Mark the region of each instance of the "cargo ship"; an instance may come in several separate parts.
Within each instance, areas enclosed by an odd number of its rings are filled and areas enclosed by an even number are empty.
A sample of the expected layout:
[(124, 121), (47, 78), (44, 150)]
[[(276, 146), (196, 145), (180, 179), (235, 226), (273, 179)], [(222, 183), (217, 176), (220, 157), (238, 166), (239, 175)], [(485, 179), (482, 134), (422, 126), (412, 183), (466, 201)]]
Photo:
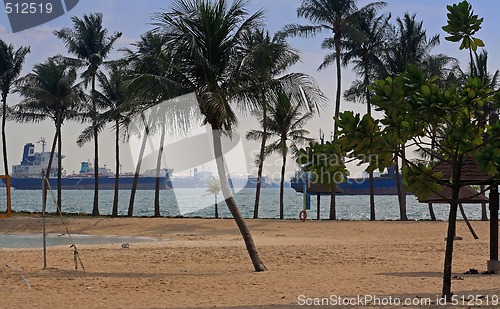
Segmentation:
[[(337, 195), (370, 195), (370, 185), (368, 177), (364, 177), (354, 178), (346, 177), (343, 182), (338, 184)], [(382, 174), (377, 177), (374, 177), (374, 195), (397, 195), (397, 187), (396, 176), (394, 167), (391, 167), (386, 174)], [(307, 179), (307, 173), (300, 171), (291, 179), (291, 187), (297, 192), (303, 192), (304, 183)], [(330, 195), (331, 193), (327, 186), (316, 184), (310, 184), (308, 186), (308, 191), (312, 193), (326, 195)]]
[[(38, 142), (42, 144), (42, 152), (35, 152), (35, 146), (32, 142), (24, 145), (23, 155), (21, 163), (12, 167), (12, 173), (10, 181), (11, 187), (20, 190), (41, 190), (42, 186), (42, 182), (41, 178), (42, 172), (47, 170), (50, 157), (50, 153), (45, 151), (45, 141), (43, 138)], [(61, 179), (61, 185), (63, 190), (93, 190), (95, 184), (94, 171), (91, 162), (81, 162), (81, 168), (79, 173), (75, 173), (68, 175), (64, 175)], [(99, 169), (98, 177), (100, 190), (113, 190), (115, 187), (115, 175), (109, 168), (103, 167)], [(154, 190), (156, 186), (156, 170), (149, 170), (139, 176), (137, 187), (138, 190)], [(55, 152), (49, 176), (49, 181), (50, 185), (54, 190), (57, 186), (57, 174), (58, 170), (63, 168), (58, 166), (58, 161), (59, 153)], [(119, 174), (119, 190), (131, 190), (134, 178), (134, 173)], [(162, 169), (160, 175), (160, 189), (165, 190), (171, 188), (170, 177), (171, 171), (166, 169)]]
[[(180, 188), (207, 188), (207, 182), (218, 177), (217, 177), (209, 171), (201, 170), (201, 172), (198, 168), (194, 168), (192, 175), (182, 176), (173, 176), (170, 178), (171, 182), (171, 186), (173, 189)], [(255, 176), (233, 175), (228, 175), (228, 182), (231, 188), (255, 188), (259, 179)], [(261, 182), (261, 188), (272, 187), (268, 180), (266, 176), (263, 176)]]

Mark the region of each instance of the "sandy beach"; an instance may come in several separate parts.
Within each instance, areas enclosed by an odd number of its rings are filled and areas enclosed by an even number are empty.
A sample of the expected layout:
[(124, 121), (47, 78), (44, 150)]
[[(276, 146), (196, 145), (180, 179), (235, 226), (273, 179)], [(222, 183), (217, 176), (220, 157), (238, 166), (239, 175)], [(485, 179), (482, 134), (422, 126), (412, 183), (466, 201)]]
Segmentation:
[[(209, 219), (71, 217), (64, 219), (72, 234), (147, 236), (156, 238), (155, 242), (129, 243), (129, 248), (121, 248), (121, 243), (93, 245), (77, 245), (86, 272), (74, 269), (73, 252), (68, 246), (49, 247), (47, 253), (48, 269), (43, 269), (43, 249), (0, 249), (0, 308), (182, 308), (245, 307), (249, 306), (281, 308), (313, 302), (318, 298), (334, 299), (370, 295), (385, 299), (432, 299), (431, 307), (439, 307), (435, 298), (440, 292), (447, 222), (380, 222), (247, 220), (261, 254), (269, 270), (261, 273), (255, 273), (235, 224), (231, 219)], [(499, 295), (500, 275), (464, 275), (464, 271), (474, 267), (481, 272), (485, 270), (489, 252), (488, 222), (472, 222), (480, 240), (474, 240), (463, 222), (459, 222), (457, 235), (464, 238), (455, 243), (454, 272), (464, 280), (453, 280), (453, 291), (458, 296), (480, 295), (480, 299), (490, 301)], [(41, 218), (34, 215), (17, 216), (0, 220), (0, 234), (26, 234), (41, 233)], [(47, 233), (66, 233), (58, 217), (47, 218)], [(31, 290), (21, 279), (17, 271), (21, 271)]]

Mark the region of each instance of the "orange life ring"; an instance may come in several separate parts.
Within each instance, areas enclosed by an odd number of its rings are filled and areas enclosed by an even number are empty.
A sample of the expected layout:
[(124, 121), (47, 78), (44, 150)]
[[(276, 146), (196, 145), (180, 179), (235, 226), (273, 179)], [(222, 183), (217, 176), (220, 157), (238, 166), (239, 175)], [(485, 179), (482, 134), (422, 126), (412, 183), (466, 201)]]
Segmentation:
[(303, 210), (304, 211), (301, 211), (299, 215), (299, 219), (303, 221), (306, 221), (307, 217), (307, 211)]

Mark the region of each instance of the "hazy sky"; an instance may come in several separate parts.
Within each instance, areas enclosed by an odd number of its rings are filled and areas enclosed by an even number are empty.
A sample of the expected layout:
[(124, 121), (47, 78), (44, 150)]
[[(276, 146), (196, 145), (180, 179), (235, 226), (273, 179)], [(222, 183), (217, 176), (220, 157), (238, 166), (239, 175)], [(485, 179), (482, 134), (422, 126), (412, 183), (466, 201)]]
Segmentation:
[[(58, 54), (68, 55), (62, 42), (53, 35), (54, 30), (72, 26), (70, 18), (75, 15), (81, 17), (85, 14), (96, 12), (104, 13), (104, 26), (111, 32), (120, 30), (124, 34), (118, 41), (110, 58), (115, 59), (121, 56), (117, 49), (126, 47), (138, 40), (139, 36), (152, 28), (151, 17), (153, 13), (169, 8), (170, 0), (83, 0), (69, 13), (39, 27), (12, 34), (5, 11), (0, 10), (0, 38), (8, 43), (14, 44), (16, 48), (20, 46), (31, 46), (31, 52), (27, 57), (23, 72), (23, 76), (30, 72), (35, 64), (45, 61), (49, 57)], [(321, 40), (329, 34), (325, 32), (316, 38), (294, 38), (289, 40), (290, 44), (302, 53), (302, 62), (291, 69), (291, 71), (308, 73), (314, 77), (329, 99), (329, 106), (320, 116), (311, 120), (307, 127), (310, 131), (312, 136), (317, 137), (321, 127), (328, 137), (331, 133), (336, 80), (334, 66), (320, 72), (316, 70), (327, 52), (320, 47)], [(409, 1), (405, 0), (387, 0), (388, 5), (381, 12), (391, 12), (393, 21), (406, 12), (417, 14), (417, 20), (422, 20), (429, 36), (440, 34), (441, 45), (434, 49), (433, 53), (444, 53), (459, 59), (463, 67), (467, 62), (467, 51), (458, 51), (458, 45), (450, 43), (444, 40), (445, 33), (440, 28), (446, 24), (446, 5), (459, 2), (432, 0)], [(489, 54), (489, 68), (492, 72), (500, 67), (498, 32), (500, 28), (498, 17), (499, 2), (494, 0), (471, 1), (476, 14), (485, 18), (482, 29), (477, 35), (484, 40)], [(17, 164), (21, 161), (23, 145), (28, 142), (35, 142), (41, 137), (51, 140), (54, 134), (53, 123), (48, 122), (39, 124), (25, 124), (7, 123), (9, 164)], [(259, 9), (265, 10), (267, 28), (273, 33), (279, 30), (287, 23), (307, 23), (307, 20), (296, 18), (296, 12), (301, 0), (251, 0), (249, 9), (252, 13)], [(93, 160), (93, 150), (91, 144), (78, 148), (75, 143), (76, 138), (85, 125), (66, 123), (63, 128), (63, 152), (66, 156), (63, 164), (68, 173), (79, 170), (80, 161)], [(111, 168), (114, 164), (114, 150), (112, 143), (113, 135), (109, 129), (101, 136), (100, 162)], [(132, 171), (133, 167), (129, 147), (122, 147), (123, 171)], [(242, 134), (258, 125), (256, 121), (242, 116), (238, 131)], [(355, 77), (348, 67), (343, 70), (343, 89), (347, 88)], [(342, 109), (364, 112), (365, 106), (342, 101)], [(279, 170), (279, 164), (275, 164), (275, 157), (265, 173), (274, 174)], [(258, 148), (258, 143), (245, 143), (245, 151), (249, 153)], [(9, 106), (19, 102), (19, 98), (11, 94), (8, 100)], [(293, 172), (295, 164), (291, 163), (288, 167), (288, 172)], [(253, 159), (248, 155), (249, 168), (254, 167), (251, 163)], [(360, 6), (369, 1), (359, 1)]]

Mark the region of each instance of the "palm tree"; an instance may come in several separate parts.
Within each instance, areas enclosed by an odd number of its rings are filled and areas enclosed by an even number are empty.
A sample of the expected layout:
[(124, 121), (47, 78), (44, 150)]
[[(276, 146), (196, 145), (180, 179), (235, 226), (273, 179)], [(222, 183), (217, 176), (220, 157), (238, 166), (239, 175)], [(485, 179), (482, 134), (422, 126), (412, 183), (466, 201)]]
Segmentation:
[[(343, 39), (352, 35), (356, 32), (355, 24), (358, 19), (358, 15), (367, 10), (382, 7), (387, 3), (383, 2), (373, 2), (359, 9), (357, 6), (357, 0), (302, 0), (301, 4), (297, 10), (298, 17), (303, 17), (309, 19), (313, 25), (306, 25), (292, 24), (284, 26), (284, 31), (287, 35), (310, 37), (315, 35), (324, 30), (328, 31), (333, 34), (333, 37), (326, 38), (323, 42), (322, 46), (326, 48), (333, 47), (334, 53), (329, 55), (325, 58), (325, 62), (330, 63), (334, 61), (328, 57), (334, 57), (336, 64), (337, 88), (336, 92), (335, 109), (335, 119), (337, 119), (340, 111), (341, 89), (341, 52), (344, 47), (342, 43)], [(334, 129), (334, 138), (336, 139), (338, 131), (338, 126), (335, 120)]]
[[(296, 154), (298, 150), (297, 145), (304, 144), (313, 140), (305, 136), (310, 133), (302, 128), (307, 121), (312, 118), (313, 112), (307, 112), (303, 113), (301, 104), (294, 103), (289, 94), (282, 92), (277, 95), (273, 105), (269, 106), (269, 118), (267, 133), (270, 137), (276, 137), (276, 140), (266, 147), (266, 156), (276, 152), (282, 156), (282, 162), (280, 188), (280, 219), (284, 219), (284, 187), (286, 160), (290, 149), (292, 154)], [(264, 131), (252, 130), (247, 133), (247, 138), (255, 140), (261, 139)]]
[(82, 20), (75, 16), (72, 17), (73, 29), (69, 28), (65, 28), (53, 32), (59, 38), (63, 40), (70, 54), (76, 55), (77, 59), (64, 58), (66, 61), (73, 66), (80, 68), (85, 68), (85, 70), (81, 75), (87, 86), (90, 82), (91, 86), (93, 109), (94, 142), (94, 176), (95, 180), (94, 197), (92, 215), (99, 215), (98, 200), (98, 191), (99, 187), (98, 182), (99, 165), (98, 156), (98, 134), (97, 127), (98, 111), (94, 94), (96, 87), (96, 76), (100, 67), (108, 57), (114, 43), (122, 34), (120, 31), (108, 36), (108, 30), (102, 27), (102, 13), (94, 13), (90, 15), (84, 15)]
[(394, 76), (403, 73), (410, 64), (415, 64), (420, 66), (427, 63), (429, 59), (431, 50), (440, 44), (439, 35), (435, 35), (428, 39), (426, 30), (423, 29), (423, 21), (418, 22), (416, 19), (416, 14), (405, 13), (402, 19), (400, 16), (396, 20), (396, 25), (389, 28), (388, 38), (392, 38), (388, 43), (384, 52), (385, 69), (388, 76)]
[[(189, 119), (189, 112), (185, 113), (178, 108), (178, 104), (164, 104), (160, 107), (154, 105), (184, 94), (188, 91), (183, 85), (171, 80), (176, 75), (173, 64), (168, 52), (164, 47), (165, 43), (165, 38), (159, 33), (148, 32), (141, 36), (140, 40), (132, 45), (138, 50), (134, 51), (127, 48), (123, 50), (126, 55), (124, 61), (128, 65), (129, 76), (126, 83), (128, 89), (127, 96), (133, 98), (140, 98), (140, 104), (145, 108), (151, 108), (150, 113), (155, 115), (154, 122), (151, 127), (156, 131), (160, 131), (160, 140), (157, 160), (156, 175), (154, 210), (154, 216), (160, 217), (160, 189), (161, 178), (160, 176), (166, 130), (175, 132), (177, 127), (181, 127), (185, 130), (195, 119)], [(136, 185), (132, 189), (135, 196)], [(176, 107), (171, 109), (171, 105)]]
[[(77, 77), (77, 73), (75, 69), (66, 66), (51, 59), (34, 67), (33, 72), (20, 80), (18, 90), (23, 98), (22, 102), (15, 106), (15, 112), (13, 116), (17, 121), (24, 122), (39, 122), (47, 118), (51, 118), (54, 121), (56, 129), (56, 135), (53, 142), (57, 139), (58, 156), (57, 171), (58, 185), (57, 192), (58, 212), (61, 208), (61, 188), (62, 154), (62, 136), (61, 129), (65, 120), (79, 119), (83, 118), (80, 113), (81, 104), (85, 99), (80, 83), (76, 83)], [(51, 152), (51, 157), (49, 161), (51, 162), (54, 155), (54, 146)], [(47, 171), (50, 176), (51, 165)]]
[(3, 155), (4, 171), (5, 175), (9, 175), (7, 153), (6, 134), (5, 130), (7, 111), (7, 97), (11, 90), (12, 86), (21, 73), (22, 67), (26, 56), (30, 51), (30, 47), (21, 47), (14, 51), (14, 46), (11, 44), (7, 45), (4, 41), (0, 39), (0, 86), (2, 105), (2, 145)]
[[(283, 36), (279, 35), (275, 35), (271, 38), (270, 34), (262, 29), (259, 29), (245, 36), (244, 47), (249, 54), (246, 60), (246, 67), (251, 69), (247, 74), (251, 75), (250, 82), (245, 92), (248, 92), (248, 99), (254, 103), (262, 112), (260, 121), (262, 122), (262, 137), (259, 156), (257, 160), (258, 168), (258, 179), (256, 187), (256, 194), (253, 217), (258, 218), (261, 185), (267, 135), (267, 112), (269, 103), (280, 89), (286, 88), (288, 92), (295, 93), (292, 97), (294, 100), (305, 104), (305, 108), (318, 111), (323, 107), (325, 99), (321, 91), (310, 76), (302, 73), (290, 73), (283, 75), (284, 72), (300, 60), (299, 53), (290, 47)], [(306, 96), (306, 100), (302, 100), (303, 96)]]
[[(97, 78), (100, 85), (101, 91), (96, 90), (94, 94), (96, 105), (103, 110), (96, 123), (98, 131), (101, 131), (107, 123), (113, 123), (115, 132), (115, 184), (112, 211), (112, 216), (118, 216), (119, 181), (120, 169), (120, 141), (123, 129), (130, 120), (130, 108), (126, 97), (125, 78), (126, 74), (123, 68), (114, 63), (109, 66), (109, 77), (105, 74), (101, 72), (97, 73)], [(80, 146), (93, 139), (94, 126), (90, 126), (84, 130), (77, 140), (77, 144)]]
[[(351, 36), (346, 43), (346, 48), (349, 52), (345, 53), (343, 57), (343, 63), (346, 64), (350, 62), (354, 63), (354, 70), (361, 79), (354, 81), (351, 87), (344, 93), (344, 97), (351, 101), (359, 101), (367, 103), (367, 114), (371, 116), (371, 107), (370, 100), (371, 94), (368, 87), (379, 77), (378, 74), (383, 66), (381, 57), (383, 48), (386, 38), (389, 16), (386, 15), (376, 16), (377, 11), (374, 7), (363, 12), (359, 15), (356, 27), (358, 31), (356, 35)], [(373, 171), (369, 171), (370, 197), (370, 220), (375, 220), (374, 182)]]
[(221, 190), (221, 188), (219, 180), (215, 179), (212, 179), (207, 182), (207, 188), (206, 190), (207, 194), (213, 195), (215, 200), (214, 207), (214, 214), (216, 219), (220, 218), (219, 217), (218, 212), (217, 197)]
[(155, 18), (157, 27), (156, 31), (164, 35), (167, 43), (165, 45), (177, 67), (177, 80), (196, 93), (201, 114), (205, 117), (204, 123), (211, 125), (214, 150), (221, 189), (227, 205), (241, 232), (254, 267), (255, 271), (264, 271), (266, 268), (259, 255), (250, 232), (243, 218), (231, 193), (227, 178), (221, 140), (223, 134), (228, 134), (238, 119), (231, 105), (240, 87), (242, 76), (240, 72), (247, 54), (239, 48), (244, 35), (259, 27), (262, 19), (263, 13), (259, 11), (249, 16), (246, 9), (248, 1), (244, 0), (236, 0), (230, 6), (226, 0), (213, 1), (207, 0), (174, 0), (170, 11), (161, 12)]
[[(411, 15), (406, 12), (402, 18), (397, 18), (395, 26), (390, 27), (388, 37), (392, 38), (385, 47), (383, 56), (384, 62), (384, 71), (380, 74), (390, 76), (394, 76), (405, 72), (408, 66), (413, 64), (425, 67), (428, 65), (436, 62), (438, 56), (431, 57), (430, 52), (433, 48), (439, 44), (439, 35), (435, 35), (428, 39), (426, 31), (423, 28), (423, 21), (417, 22), (415, 14)], [(408, 220), (406, 212), (406, 188), (402, 185), (401, 180), (399, 161), (396, 158), (396, 178), (398, 195), (398, 199), (400, 207), (400, 219), (404, 221)], [(406, 166), (406, 146), (401, 144), (400, 149), (402, 155), (401, 162), (402, 167)], [(443, 55), (441, 60), (452, 59)], [(423, 71), (431, 71), (431, 67), (429, 69)]]
[(146, 121), (146, 116), (144, 113), (140, 113), (136, 116), (137, 120), (132, 122), (133, 126), (128, 128), (134, 130), (138, 137), (142, 139), (141, 145), (136, 165), (136, 169), (134, 175), (133, 183), (132, 185), (127, 216), (131, 217), (133, 214), (135, 199), (140, 172), (143, 158), (147, 141), (151, 132), (152, 127), (151, 126), (153, 121), (154, 115), (150, 115)]

